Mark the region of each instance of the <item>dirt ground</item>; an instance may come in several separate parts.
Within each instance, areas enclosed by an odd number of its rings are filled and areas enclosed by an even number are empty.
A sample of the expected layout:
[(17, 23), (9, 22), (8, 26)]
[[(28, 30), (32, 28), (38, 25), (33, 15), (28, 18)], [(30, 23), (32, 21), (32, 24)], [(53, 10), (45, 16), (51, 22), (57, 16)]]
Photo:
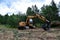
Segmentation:
[(41, 28), (33, 29), (20, 30), (16, 29), (6, 29), (0, 28), (0, 40), (60, 40), (60, 28), (51, 28), (50, 31), (45, 31), (42, 29)]

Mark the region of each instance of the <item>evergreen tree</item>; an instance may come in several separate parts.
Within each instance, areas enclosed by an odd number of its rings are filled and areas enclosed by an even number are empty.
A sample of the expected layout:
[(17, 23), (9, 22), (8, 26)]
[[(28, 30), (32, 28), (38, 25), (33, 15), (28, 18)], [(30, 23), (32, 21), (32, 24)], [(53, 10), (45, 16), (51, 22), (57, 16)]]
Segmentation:
[(39, 13), (38, 7), (35, 5), (33, 6), (32, 7), (32, 11), (36, 12), (34, 13)]
[(52, 0), (51, 5), (47, 5), (42, 7), (41, 9), (42, 13), (47, 19), (52, 20), (57, 20), (58, 18), (58, 7), (57, 9), (56, 5), (53, 0)]
[(60, 15), (60, 1), (58, 5), (59, 17)]
[(4, 22), (3, 20), (4, 24), (6, 24), (8, 23), (8, 19), (9, 17), (7, 13), (4, 17), (3, 15)]
[(3, 17), (0, 13), (0, 24), (4, 23), (3, 22)]
[(58, 9), (54, 1), (55, 0), (52, 0), (51, 4), (52, 10), (53, 17), (54, 17), (56, 21), (58, 17)]
[(26, 14), (28, 15), (32, 15), (32, 11), (30, 7), (28, 7)]

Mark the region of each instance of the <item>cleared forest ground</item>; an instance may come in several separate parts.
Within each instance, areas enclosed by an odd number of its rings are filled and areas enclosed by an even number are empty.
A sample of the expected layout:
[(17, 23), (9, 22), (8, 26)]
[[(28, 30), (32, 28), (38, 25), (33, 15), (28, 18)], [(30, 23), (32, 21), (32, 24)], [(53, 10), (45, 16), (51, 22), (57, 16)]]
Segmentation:
[(0, 26), (1, 27), (0, 30), (0, 40), (60, 40), (60, 28), (51, 28), (50, 31), (44, 31), (42, 28), (32, 29), (21, 30), (15, 29), (4, 28)]

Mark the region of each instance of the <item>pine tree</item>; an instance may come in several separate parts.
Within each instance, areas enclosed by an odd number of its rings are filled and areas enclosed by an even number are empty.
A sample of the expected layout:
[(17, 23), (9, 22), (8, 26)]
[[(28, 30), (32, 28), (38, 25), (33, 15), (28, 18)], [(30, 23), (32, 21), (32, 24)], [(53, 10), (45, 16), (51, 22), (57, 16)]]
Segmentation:
[(42, 7), (41, 9), (42, 13), (47, 19), (52, 20), (58, 20), (58, 8), (56, 6), (55, 2), (52, 0), (51, 5), (47, 5)]
[(32, 11), (36, 12), (34, 13), (39, 13), (38, 7), (35, 5), (33, 6), (32, 7)]
[(30, 7), (28, 7), (26, 14), (28, 15), (32, 15), (32, 13), (30, 12), (32, 12)]
[(55, 0), (52, 0), (51, 4), (52, 10), (53, 17), (57, 20), (58, 14), (58, 9), (54, 1)]

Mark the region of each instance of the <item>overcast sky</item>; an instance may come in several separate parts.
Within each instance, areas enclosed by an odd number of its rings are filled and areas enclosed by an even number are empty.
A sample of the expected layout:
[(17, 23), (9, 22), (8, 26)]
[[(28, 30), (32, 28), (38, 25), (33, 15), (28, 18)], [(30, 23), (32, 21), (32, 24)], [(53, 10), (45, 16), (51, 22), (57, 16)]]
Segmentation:
[[(36, 4), (39, 9), (44, 5), (42, 4), (49, 5), (51, 2), (51, 0), (0, 0), (0, 14), (5, 15), (7, 13), (11, 14), (14, 13), (15, 13), (15, 14), (19, 11), (23, 13), (26, 13), (27, 8), (33, 6), (31, 5), (35, 5)], [(60, 0), (54, 0), (56, 4), (58, 4)]]

